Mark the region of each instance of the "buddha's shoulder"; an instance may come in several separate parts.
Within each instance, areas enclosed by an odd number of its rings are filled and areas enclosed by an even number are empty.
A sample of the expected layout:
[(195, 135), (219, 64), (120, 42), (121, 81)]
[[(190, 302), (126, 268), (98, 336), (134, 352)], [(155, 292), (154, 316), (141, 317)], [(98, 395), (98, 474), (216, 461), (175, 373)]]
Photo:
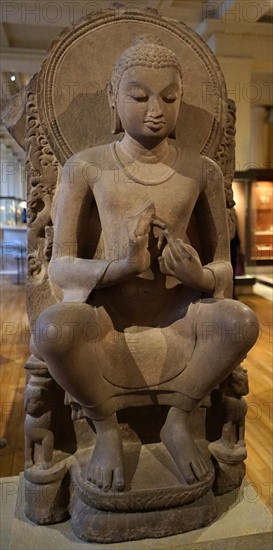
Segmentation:
[(200, 180), (208, 177), (208, 175), (212, 176), (213, 174), (217, 175), (222, 172), (219, 167), (214, 160), (206, 156), (191, 148), (184, 148), (182, 149), (178, 149), (178, 170), (188, 177)]
[(85, 164), (95, 164), (101, 167), (101, 169), (109, 164), (113, 159), (111, 151), (111, 143), (92, 147), (80, 151), (76, 153), (71, 157), (69, 159), (66, 164), (74, 163)]

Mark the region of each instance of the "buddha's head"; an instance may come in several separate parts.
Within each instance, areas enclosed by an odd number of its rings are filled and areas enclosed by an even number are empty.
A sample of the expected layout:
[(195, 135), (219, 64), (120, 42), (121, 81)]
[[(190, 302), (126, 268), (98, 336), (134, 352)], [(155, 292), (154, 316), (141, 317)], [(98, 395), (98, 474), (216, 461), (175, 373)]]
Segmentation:
[(159, 142), (168, 137), (175, 137), (175, 127), (179, 111), (180, 102), (182, 94), (182, 71), (177, 56), (170, 50), (162, 45), (156, 37), (149, 35), (143, 35), (136, 38), (130, 47), (123, 52), (118, 59), (113, 69), (111, 81), (108, 85), (108, 96), (112, 114), (112, 132), (117, 133), (124, 131), (139, 142)]

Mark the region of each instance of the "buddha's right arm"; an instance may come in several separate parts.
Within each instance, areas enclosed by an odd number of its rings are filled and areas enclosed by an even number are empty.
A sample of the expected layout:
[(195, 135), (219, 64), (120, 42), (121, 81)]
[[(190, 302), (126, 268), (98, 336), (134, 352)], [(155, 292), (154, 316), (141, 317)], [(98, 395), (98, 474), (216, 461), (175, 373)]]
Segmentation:
[(79, 258), (71, 256), (65, 256), (50, 262), (49, 273), (51, 280), (59, 286), (63, 291), (64, 297), (64, 301), (74, 301), (85, 302), (90, 292), (95, 288), (101, 288), (113, 285), (123, 281), (131, 277), (137, 273), (132, 273), (126, 259), (118, 260), (91, 260)]
[(92, 290), (96, 287), (102, 287), (116, 284), (134, 275), (132, 265), (126, 258), (117, 260), (85, 259), (84, 252), (88, 247), (88, 240), (90, 236), (87, 226), (90, 220), (91, 207), (94, 200), (92, 188), (88, 179), (88, 163), (82, 160), (81, 155), (75, 155), (64, 165), (60, 186), (58, 190), (54, 220), (54, 237), (52, 257), (49, 268), (50, 279), (63, 290), (65, 301), (85, 301)]

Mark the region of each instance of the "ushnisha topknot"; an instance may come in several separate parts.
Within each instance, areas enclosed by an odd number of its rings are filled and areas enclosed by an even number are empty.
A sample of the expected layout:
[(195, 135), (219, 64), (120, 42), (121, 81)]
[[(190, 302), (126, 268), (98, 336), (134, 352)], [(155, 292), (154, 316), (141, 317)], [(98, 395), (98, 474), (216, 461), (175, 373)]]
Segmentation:
[(149, 34), (144, 34), (136, 37), (133, 41), (131, 46), (123, 52), (117, 60), (113, 68), (111, 81), (114, 97), (117, 98), (120, 81), (125, 71), (131, 67), (140, 66), (159, 69), (160, 68), (171, 67), (175, 67), (179, 73), (181, 78), (181, 82), (183, 83), (183, 76), (181, 66), (175, 53), (163, 45), (160, 39), (156, 36)]

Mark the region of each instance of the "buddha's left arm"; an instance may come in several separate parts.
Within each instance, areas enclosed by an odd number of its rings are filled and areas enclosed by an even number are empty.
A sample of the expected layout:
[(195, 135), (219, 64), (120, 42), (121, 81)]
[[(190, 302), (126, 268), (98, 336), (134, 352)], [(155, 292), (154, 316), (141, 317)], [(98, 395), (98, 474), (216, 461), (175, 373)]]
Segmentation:
[(230, 296), (232, 292), (232, 278), (233, 274), (230, 259), (230, 243), (228, 230), (227, 215), (224, 190), (223, 176), (221, 171), (217, 164), (210, 160), (204, 157), (202, 174), (204, 179), (204, 187), (200, 194), (195, 210), (195, 215), (197, 220), (200, 239), (201, 260), (205, 271), (210, 272), (214, 278), (213, 296), (217, 298)]

